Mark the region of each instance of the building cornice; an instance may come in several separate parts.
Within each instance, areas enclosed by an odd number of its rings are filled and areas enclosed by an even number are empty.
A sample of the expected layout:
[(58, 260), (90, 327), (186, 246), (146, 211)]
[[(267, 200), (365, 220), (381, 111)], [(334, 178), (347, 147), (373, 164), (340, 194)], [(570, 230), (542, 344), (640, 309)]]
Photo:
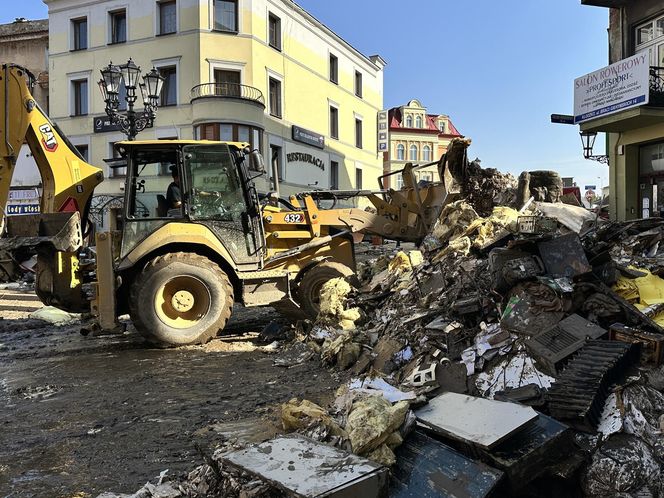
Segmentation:
[(302, 7), (292, 0), (281, 0), (286, 6), (291, 8), (297, 12), (310, 22), (323, 31), (357, 56), (370, 65), (377, 71), (382, 71), (387, 64), (387, 63), (383, 58), (378, 55), (367, 56), (360, 51), (307, 11)]

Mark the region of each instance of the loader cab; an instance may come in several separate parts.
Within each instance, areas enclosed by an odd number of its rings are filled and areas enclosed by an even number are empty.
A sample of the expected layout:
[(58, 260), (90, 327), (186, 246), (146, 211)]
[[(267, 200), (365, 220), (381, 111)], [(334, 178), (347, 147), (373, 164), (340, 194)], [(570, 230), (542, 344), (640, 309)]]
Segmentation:
[[(117, 145), (118, 151), (126, 161), (125, 198), (125, 211), (121, 253), (121, 258), (127, 256), (150, 234), (171, 223), (177, 223), (182, 231), (182, 242), (186, 242), (187, 232), (178, 224), (193, 223), (205, 225), (228, 250), (237, 264), (260, 261), (264, 238), (258, 215), (258, 201), (247, 171), (248, 155), (242, 144), (202, 141), (158, 140), (138, 142), (121, 142)], [(180, 205), (167, 204), (169, 185), (174, 181), (172, 171), (177, 171), (181, 201)]]

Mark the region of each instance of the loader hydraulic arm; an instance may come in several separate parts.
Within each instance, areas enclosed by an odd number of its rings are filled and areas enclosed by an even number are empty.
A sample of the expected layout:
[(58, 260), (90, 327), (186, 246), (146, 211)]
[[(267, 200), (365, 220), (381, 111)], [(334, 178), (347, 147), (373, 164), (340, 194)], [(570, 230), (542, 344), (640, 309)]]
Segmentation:
[(71, 212), (79, 211), (82, 221), (86, 219), (90, 201), (95, 188), (103, 179), (102, 170), (86, 162), (42, 110), (32, 96), (31, 89), (34, 79), (28, 70), (17, 65), (5, 64), (1, 66), (0, 79), (0, 209), (4, 212), (15, 167), (22, 144), (27, 143), (39, 170), (43, 188), (41, 202), (41, 213)]

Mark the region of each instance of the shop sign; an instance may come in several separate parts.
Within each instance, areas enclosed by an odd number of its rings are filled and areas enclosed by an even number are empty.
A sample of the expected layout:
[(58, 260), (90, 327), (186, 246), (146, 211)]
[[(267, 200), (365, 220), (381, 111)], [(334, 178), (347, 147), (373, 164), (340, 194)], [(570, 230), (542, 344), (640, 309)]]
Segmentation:
[(120, 124), (113, 124), (109, 117), (98, 117), (93, 119), (93, 127), (94, 133), (100, 133), (107, 132), (120, 131), (121, 129)]
[(293, 140), (322, 149), (324, 149), (325, 145), (325, 139), (323, 135), (313, 132), (297, 126), (293, 125), (292, 128), (292, 136)]
[(380, 111), (377, 116), (378, 124), (377, 128), (378, 132), (378, 152), (387, 152), (388, 150), (389, 139), (388, 136), (388, 111)]
[(649, 100), (649, 58), (648, 53), (641, 53), (625, 59), (611, 65), (578, 78), (574, 82), (574, 120), (576, 124), (635, 107), (647, 104)]
[(31, 214), (36, 214), (40, 213), (40, 204), (25, 204), (8, 204), (6, 212), (8, 216), (26, 215)]
[(39, 191), (35, 188), (28, 189), (20, 189), (10, 190), (8, 200), (11, 201), (36, 200), (38, 200), (40, 197)]
[(288, 163), (295, 162), (301, 162), (311, 164), (315, 166), (325, 172), (325, 162), (321, 159), (316, 157), (311, 154), (299, 152), (292, 152), (286, 154), (286, 158)]

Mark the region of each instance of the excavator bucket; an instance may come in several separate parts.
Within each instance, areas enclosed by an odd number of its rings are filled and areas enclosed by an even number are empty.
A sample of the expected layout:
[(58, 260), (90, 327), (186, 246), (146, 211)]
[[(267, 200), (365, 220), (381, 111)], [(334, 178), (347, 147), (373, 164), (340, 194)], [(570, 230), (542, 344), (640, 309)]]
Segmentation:
[(73, 252), (82, 246), (81, 214), (77, 212), (49, 213), (35, 215), (7, 217), (6, 234), (0, 241), (0, 250), (11, 251), (25, 248), (35, 250), (42, 248), (48, 248), (52, 250), (66, 252)]

